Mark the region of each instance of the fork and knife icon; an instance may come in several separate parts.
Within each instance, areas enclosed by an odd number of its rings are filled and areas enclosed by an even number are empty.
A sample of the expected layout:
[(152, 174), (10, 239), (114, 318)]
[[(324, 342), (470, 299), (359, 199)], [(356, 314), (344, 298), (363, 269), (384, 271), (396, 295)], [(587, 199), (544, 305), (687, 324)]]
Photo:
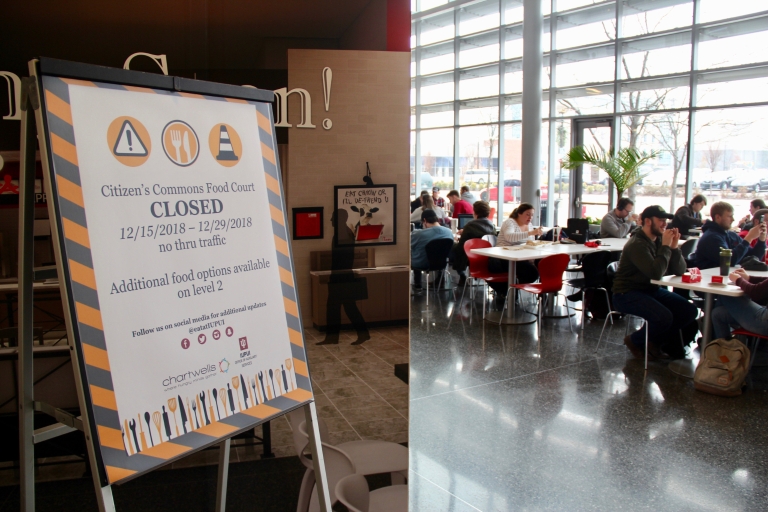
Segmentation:
[[(176, 153), (176, 161), (180, 163), (190, 163), (191, 157), (189, 139), (189, 132), (186, 130), (183, 131), (183, 135), (182, 137), (181, 130), (170, 130), (171, 141)], [(183, 150), (186, 155), (185, 160), (181, 160), (180, 149), (183, 145)]]
[(197, 137), (193, 130), (187, 123), (177, 120), (170, 123), (166, 126), (164, 133), (164, 148), (169, 159), (178, 165), (183, 166), (191, 165), (196, 159), (199, 150)]

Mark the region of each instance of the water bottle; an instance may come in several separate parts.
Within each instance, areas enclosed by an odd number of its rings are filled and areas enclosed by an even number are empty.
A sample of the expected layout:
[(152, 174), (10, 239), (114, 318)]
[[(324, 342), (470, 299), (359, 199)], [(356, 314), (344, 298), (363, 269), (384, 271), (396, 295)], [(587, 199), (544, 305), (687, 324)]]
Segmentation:
[(720, 276), (729, 276), (731, 258), (732, 256), (732, 249), (720, 248)]

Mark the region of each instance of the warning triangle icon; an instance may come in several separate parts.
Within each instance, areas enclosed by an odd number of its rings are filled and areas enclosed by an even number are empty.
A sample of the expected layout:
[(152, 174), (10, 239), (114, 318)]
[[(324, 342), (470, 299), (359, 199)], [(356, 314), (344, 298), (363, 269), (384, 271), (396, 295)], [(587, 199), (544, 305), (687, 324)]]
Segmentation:
[(148, 152), (143, 142), (136, 132), (133, 126), (129, 120), (125, 120), (122, 126), (114, 147), (113, 152), (115, 156), (130, 156), (143, 157), (147, 156)]

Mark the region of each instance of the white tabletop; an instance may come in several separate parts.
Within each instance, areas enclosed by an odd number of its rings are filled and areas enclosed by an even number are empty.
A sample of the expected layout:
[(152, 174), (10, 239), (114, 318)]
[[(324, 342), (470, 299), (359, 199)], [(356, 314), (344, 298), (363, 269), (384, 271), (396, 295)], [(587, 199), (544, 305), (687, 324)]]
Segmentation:
[[(682, 276), (665, 276), (658, 280), (652, 280), (650, 283), (665, 286), (673, 286), (677, 288), (686, 289), (697, 291), (704, 293), (710, 293), (718, 295), (735, 296), (743, 295), (741, 288), (732, 284), (728, 284), (720, 285), (711, 283), (711, 276), (715, 275), (719, 275), (719, 267), (701, 270), (702, 277), (702, 281), (697, 283), (682, 283)], [(762, 271), (751, 271), (747, 273), (752, 276), (768, 277), (768, 272)], [(730, 283), (729, 277), (725, 276), (723, 282)]]
[(628, 239), (612, 239), (604, 239), (604, 244), (596, 248), (588, 247), (582, 244), (550, 244), (538, 246), (528, 249), (517, 249), (518, 246), (510, 246), (510, 248), (500, 247), (473, 249), (472, 252), (478, 254), (490, 257), (512, 261), (523, 261), (537, 259), (556, 254), (581, 255), (599, 251), (621, 251), (626, 243)]

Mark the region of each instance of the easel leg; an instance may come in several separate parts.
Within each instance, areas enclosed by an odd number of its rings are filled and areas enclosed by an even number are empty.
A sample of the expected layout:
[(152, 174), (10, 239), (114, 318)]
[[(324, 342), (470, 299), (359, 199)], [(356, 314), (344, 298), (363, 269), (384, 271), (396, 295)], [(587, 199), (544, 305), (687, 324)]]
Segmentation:
[(327, 476), (326, 474), (319, 427), (318, 425), (316, 409), (314, 401), (304, 406), (307, 429), (312, 456), (317, 491), (321, 512), (331, 512), (331, 507)]
[[(18, 378), (20, 482), (21, 511), (35, 511), (34, 480), (34, 416), (32, 326), (33, 328), (32, 287), (34, 272), (33, 238), (34, 204), (35, 134), (34, 112), (31, 107), (27, 94), (24, 94), (26, 102), (23, 106), (21, 125), (21, 149), (19, 213), (19, 252), (18, 265), (19, 295)], [(29, 82), (25, 80), (25, 87), (29, 87)]]
[(216, 503), (216, 512), (225, 512), (226, 506), (226, 501), (228, 478), (228, 474), (230, 454), (231, 440), (227, 439), (220, 444), (220, 446), (217, 486)]

